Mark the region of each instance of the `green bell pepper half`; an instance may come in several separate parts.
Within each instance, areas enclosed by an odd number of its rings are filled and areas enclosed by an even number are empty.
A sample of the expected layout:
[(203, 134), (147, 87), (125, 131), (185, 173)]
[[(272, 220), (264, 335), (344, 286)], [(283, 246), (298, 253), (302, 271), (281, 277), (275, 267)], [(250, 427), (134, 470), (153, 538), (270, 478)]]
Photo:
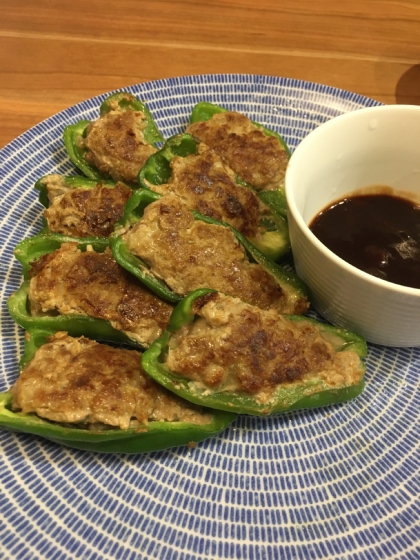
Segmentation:
[[(100, 183), (111, 188), (115, 187), (117, 183), (116, 181), (100, 179), (91, 179), (81, 176), (63, 176), (62, 179), (66, 187), (73, 189), (83, 188), (84, 189), (93, 189)], [(37, 180), (34, 187), (39, 193), (39, 202), (47, 209), (50, 205), (50, 201), (48, 197), (47, 184), (48, 175), (46, 175)], [(132, 188), (131, 184), (126, 186)]]
[[(89, 179), (83, 176), (62, 176), (62, 179), (66, 187), (73, 189), (94, 189), (99, 183), (109, 188), (114, 188), (117, 183), (116, 181), (103, 179)], [(47, 184), (48, 175), (46, 175), (37, 180), (34, 187), (39, 193), (39, 201), (45, 208), (49, 208), (50, 202), (48, 195)], [(42, 220), (43, 222), (43, 226), (40, 233), (52, 233), (48, 226), (47, 220), (43, 216)], [(133, 185), (122, 183), (133, 190)]]
[[(97, 180), (110, 178), (107, 175), (101, 172), (93, 165), (88, 162), (84, 157), (87, 150), (82, 145), (82, 140), (86, 136), (87, 128), (91, 122), (87, 120), (81, 120), (76, 123), (65, 127), (63, 134), (63, 138), (66, 150), (70, 159), (79, 170), (88, 178)], [(154, 144), (165, 141), (163, 137), (159, 131), (154, 121), (151, 113), (145, 105), (133, 95), (127, 92), (118, 92), (108, 97), (100, 106), (100, 117), (106, 114), (118, 105), (121, 110), (134, 110), (144, 112), (147, 124), (143, 132), (145, 141), (150, 144)]]
[[(276, 220), (277, 225), (281, 232), (287, 225), (287, 204), (284, 189), (285, 188), (281, 187), (276, 190), (266, 191), (259, 191), (260, 199), (271, 209), (273, 216)], [(207, 102), (201, 102), (195, 105), (190, 116), (190, 124), (210, 120), (214, 114), (229, 111), (220, 106)], [(277, 138), (287, 154), (289, 159), (291, 155), (291, 152), (283, 138), (276, 132), (254, 121), (250, 121), (256, 126), (262, 130), (267, 136), (273, 136)], [(247, 183), (238, 177), (237, 181), (243, 185), (247, 185)], [(285, 243), (290, 243), (288, 236), (285, 239)]]
[[(36, 435), (65, 446), (83, 450), (130, 454), (155, 451), (183, 445), (191, 445), (218, 434), (228, 426), (235, 418), (236, 414), (210, 410), (203, 411), (212, 415), (212, 421), (208, 424), (201, 425), (185, 422), (166, 422), (162, 421), (150, 422), (142, 428), (132, 428), (125, 430), (116, 429), (92, 430), (63, 426), (58, 423), (43, 419), (34, 414), (27, 414), (20, 412), (13, 412), (11, 408), (12, 396), (11, 392), (0, 393), (0, 428)], [(25, 349), (19, 365), (21, 370), (33, 357), (37, 349), (46, 342), (52, 331), (34, 328), (25, 339)]]
[[(121, 236), (128, 228), (140, 220), (146, 207), (151, 203), (160, 199), (163, 196), (148, 189), (140, 189), (135, 191), (126, 204), (123, 218), (118, 222), (114, 233), (110, 238), (110, 244), (115, 260), (123, 267), (134, 275), (159, 296), (163, 299), (172, 302), (179, 302), (183, 296), (175, 293), (168, 287), (166, 283), (153, 275), (144, 261), (130, 252)], [(293, 302), (309, 295), (308, 289), (301, 279), (291, 272), (280, 266), (265, 255), (234, 228), (225, 222), (218, 221), (191, 209), (195, 219), (211, 224), (229, 228), (246, 251), (248, 258), (253, 262), (259, 263), (268, 273), (275, 277), (277, 282)]]
[(31, 263), (37, 259), (60, 248), (63, 243), (70, 242), (76, 242), (81, 250), (85, 251), (88, 245), (91, 245), (96, 252), (104, 252), (109, 245), (109, 238), (89, 237), (81, 239), (61, 234), (48, 232), (50, 233), (41, 233), (25, 239), (17, 244), (13, 254), (22, 266), (24, 278), (26, 279), (30, 278)]
[(132, 94), (128, 92), (120, 91), (107, 97), (102, 103), (99, 110), (101, 116), (105, 115), (116, 108), (116, 104), (123, 111), (130, 110), (143, 112), (147, 119), (147, 125), (144, 131), (144, 136), (147, 143), (152, 144), (162, 142), (165, 140), (154, 122), (152, 114), (145, 104)]
[(63, 242), (77, 242), (81, 251), (86, 250), (87, 245), (91, 245), (96, 252), (104, 252), (110, 241), (106, 238), (90, 238), (78, 239), (58, 234), (48, 234), (41, 234), (24, 240), (17, 245), (14, 254), (22, 265), (24, 280), (19, 289), (8, 298), (7, 304), (9, 313), (16, 323), (27, 330), (37, 328), (68, 332), (70, 336), (80, 336), (85, 335), (93, 339), (114, 342), (137, 344), (122, 332), (114, 329), (108, 321), (83, 315), (55, 315), (31, 316), (29, 308), (29, 288), (31, 263), (37, 259), (60, 248)]
[[(230, 111), (228, 109), (212, 103), (203, 101), (196, 104), (193, 108), (192, 112), (190, 116), (190, 124), (198, 122), (210, 120), (214, 114)], [(287, 153), (290, 158), (291, 153), (286, 143), (282, 137), (276, 132), (264, 126), (257, 122), (251, 120), (252, 123), (259, 128), (268, 136), (273, 136), (277, 138)]]
[[(364, 390), (364, 379), (356, 385), (348, 385), (340, 387), (330, 387), (322, 378), (280, 386), (276, 389), (275, 402), (268, 404), (260, 404), (250, 395), (242, 393), (212, 391), (206, 388), (199, 388), (191, 381), (169, 370), (164, 361), (167, 348), (173, 334), (182, 327), (191, 323), (196, 319), (193, 308), (196, 299), (214, 291), (209, 289), (201, 289), (192, 292), (175, 307), (168, 326), (160, 338), (155, 341), (143, 355), (142, 364), (145, 371), (160, 384), (176, 394), (194, 403), (220, 410), (231, 411), (241, 414), (248, 414), (262, 416), (296, 410), (320, 407), (343, 402), (357, 397)], [(360, 336), (349, 331), (316, 321), (304, 316), (288, 315), (286, 320), (312, 323), (317, 325), (321, 332), (327, 333), (334, 338), (337, 351), (353, 349), (362, 360), (367, 354), (367, 344)]]
[[(256, 195), (271, 211), (271, 216), (263, 218), (260, 223), (266, 230), (261, 241), (257, 246), (264, 254), (273, 260), (277, 260), (290, 251), (290, 243), (287, 220), (286, 200), (283, 191), (279, 196), (275, 191), (259, 192), (235, 175), (236, 183), (242, 187), (252, 190)], [(161, 150), (151, 155), (140, 171), (138, 177), (140, 187), (150, 189), (151, 185), (159, 185), (168, 183), (172, 173), (170, 162), (175, 156), (184, 157), (196, 154), (199, 141), (189, 134), (178, 134), (168, 139)], [(253, 238), (253, 244), (258, 242)]]

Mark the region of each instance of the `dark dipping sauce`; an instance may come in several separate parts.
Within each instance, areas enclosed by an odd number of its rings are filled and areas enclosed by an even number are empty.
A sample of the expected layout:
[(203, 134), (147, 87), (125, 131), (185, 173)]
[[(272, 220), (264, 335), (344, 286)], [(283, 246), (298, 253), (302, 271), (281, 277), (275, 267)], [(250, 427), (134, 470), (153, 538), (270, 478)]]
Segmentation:
[(374, 276), (390, 282), (414, 288), (420, 288), (420, 206), (406, 199), (386, 194), (369, 194), (349, 197), (337, 202), (320, 213), (312, 222), (309, 227), (319, 240), (339, 257), (361, 270)]

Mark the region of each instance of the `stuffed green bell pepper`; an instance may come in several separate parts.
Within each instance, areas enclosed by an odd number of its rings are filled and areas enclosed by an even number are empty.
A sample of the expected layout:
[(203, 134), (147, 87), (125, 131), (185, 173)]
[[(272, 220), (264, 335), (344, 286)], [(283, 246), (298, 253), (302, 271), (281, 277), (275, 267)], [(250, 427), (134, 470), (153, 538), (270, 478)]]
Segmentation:
[(129, 92), (118, 92), (107, 98), (100, 106), (100, 117), (95, 121), (81, 120), (75, 124), (67, 126), (64, 131), (64, 143), (70, 159), (87, 178), (94, 179), (105, 179), (110, 178), (136, 185), (138, 172), (144, 164), (149, 156), (156, 151), (155, 144), (163, 141), (163, 137), (158, 130), (151, 114), (145, 105)]
[(260, 198), (260, 193), (238, 180), (236, 175), (221, 159), (215, 151), (187, 134), (180, 134), (168, 139), (162, 149), (149, 157), (139, 174), (139, 183), (141, 187), (150, 189), (161, 194), (174, 193), (185, 201), (187, 205), (205, 215), (230, 224), (248, 239), (266, 255), (275, 261), (290, 250), (290, 245), (287, 221), (281, 213), (274, 212)]
[(84, 337), (76, 338), (70, 336), (65, 332), (55, 332), (35, 329), (26, 335), (25, 350), (20, 363), (20, 375), (10, 391), (0, 394), (0, 428), (37, 435), (69, 447), (101, 452), (138, 453), (159, 450), (181, 445), (192, 447), (197, 443), (222, 431), (236, 416), (231, 413), (222, 413), (196, 406), (172, 394), (153, 381), (144, 371), (141, 365), (141, 353), (133, 349), (112, 347)]
[(117, 263), (113, 257), (108, 245), (109, 239), (87, 238), (82, 240), (56, 234), (42, 234), (22, 241), (16, 248), (15, 255), (22, 264), (25, 280), (17, 291), (8, 300), (9, 313), (18, 324), (28, 330), (35, 327), (66, 331), (73, 336), (87, 335), (100, 340), (114, 341), (137, 344), (144, 348), (159, 336), (168, 323), (173, 306), (157, 296)]
[(163, 299), (174, 302), (178, 301), (188, 293), (200, 287), (208, 287), (222, 291), (264, 308), (276, 308), (280, 312), (297, 314), (305, 312), (309, 304), (306, 295), (306, 288), (297, 276), (274, 263), (231, 226), (190, 209), (179, 197), (171, 193), (163, 196), (148, 190), (144, 189), (135, 192), (126, 205), (125, 214), (110, 240), (113, 254), (117, 262), (138, 278)]
[(290, 151), (282, 137), (277, 133), (249, 119), (244, 115), (235, 111), (229, 111), (222, 107), (208, 102), (199, 102), (193, 109), (190, 118), (190, 124), (185, 131), (196, 137), (216, 151), (220, 156), (235, 172), (244, 183), (250, 185), (259, 192), (260, 199), (270, 208), (273, 214), (287, 220), (287, 207), (284, 189), (284, 179), (287, 166), (290, 156)]
[(193, 109), (190, 118), (190, 124), (187, 128), (186, 132), (196, 137), (216, 151), (229, 165), (241, 179), (259, 191), (275, 190), (284, 186), (284, 176), (288, 161), (290, 157), (290, 152), (285, 142), (279, 134), (251, 120), (244, 115), (207, 102), (200, 102)]
[(81, 238), (90, 237), (108, 237), (114, 230), (116, 222), (121, 219), (125, 205), (132, 193), (132, 189), (121, 182), (103, 180), (99, 181), (90, 179), (80, 176), (61, 176), (54, 173), (41, 178), (35, 183), (35, 187), (39, 192), (39, 200), (45, 206), (44, 215), (45, 231)]
[(322, 406), (349, 400), (359, 395), (364, 387), (364, 358), (367, 350), (365, 341), (354, 333), (315, 321), (307, 317), (282, 315), (273, 310), (265, 311), (233, 298), (205, 288), (190, 294), (175, 307), (166, 332), (143, 354), (143, 369), (159, 383), (176, 394), (192, 402), (216, 409), (262, 416), (266, 415)]

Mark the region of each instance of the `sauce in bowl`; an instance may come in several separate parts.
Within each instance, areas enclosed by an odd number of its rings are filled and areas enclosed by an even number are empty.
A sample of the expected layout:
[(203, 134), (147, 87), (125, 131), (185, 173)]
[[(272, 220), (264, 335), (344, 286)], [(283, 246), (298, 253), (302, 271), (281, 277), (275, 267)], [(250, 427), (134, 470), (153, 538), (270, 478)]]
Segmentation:
[(321, 242), (338, 256), (352, 265), (367, 273), (387, 281), (414, 288), (420, 288), (420, 206), (407, 199), (387, 194), (362, 194), (345, 198), (333, 204), (318, 214), (309, 226), (311, 230)]

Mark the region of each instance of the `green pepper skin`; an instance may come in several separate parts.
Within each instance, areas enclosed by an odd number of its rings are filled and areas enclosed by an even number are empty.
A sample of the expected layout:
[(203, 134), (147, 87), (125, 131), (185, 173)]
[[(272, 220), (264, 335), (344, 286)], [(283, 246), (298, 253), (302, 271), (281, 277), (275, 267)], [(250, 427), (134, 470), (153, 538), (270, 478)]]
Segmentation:
[[(171, 160), (177, 156), (184, 157), (197, 153), (198, 140), (188, 134), (178, 134), (168, 139), (162, 149), (149, 157), (146, 163), (140, 171), (138, 177), (140, 187), (150, 190), (150, 185), (159, 185), (168, 183), (172, 173), (170, 165)], [(236, 182), (243, 187), (252, 190), (261, 201), (268, 206), (272, 214), (267, 232), (267, 241), (259, 247), (261, 251), (273, 260), (277, 260), (290, 251), (290, 243), (287, 220), (286, 200), (283, 191), (279, 194), (275, 191), (259, 192), (236, 176)]]
[[(84, 189), (94, 189), (98, 184), (102, 184), (108, 187), (112, 188), (116, 186), (117, 182), (110, 180), (103, 180), (91, 179), (81, 176), (63, 176), (62, 178), (66, 186), (73, 189), (83, 188)], [(49, 175), (46, 175), (37, 180), (34, 187), (39, 193), (39, 202), (46, 208), (50, 207), (50, 202), (46, 185)], [(130, 187), (132, 185), (126, 185)]]
[[(184, 422), (151, 422), (142, 429), (136, 428), (126, 430), (112, 429), (99, 431), (65, 427), (32, 414), (11, 411), (12, 393), (0, 393), (0, 427), (8, 430), (33, 434), (72, 448), (100, 452), (109, 452), (130, 454), (155, 451), (177, 446), (195, 443), (216, 435), (224, 429), (236, 418), (236, 414), (205, 410), (213, 415), (213, 419), (209, 424), (200, 425)], [(32, 359), (37, 349), (46, 342), (52, 331), (38, 329), (34, 329), (25, 340), (25, 351), (20, 362), (20, 370)]]
[[(193, 322), (195, 318), (193, 306), (196, 299), (215, 290), (201, 289), (191, 293), (176, 306), (172, 314), (169, 325), (160, 338), (155, 341), (143, 355), (142, 364), (145, 371), (160, 384), (180, 396), (194, 403), (220, 410), (231, 411), (241, 414), (248, 414), (260, 416), (325, 406), (346, 401), (356, 397), (364, 390), (364, 379), (357, 385), (331, 388), (321, 379), (301, 384), (290, 384), (284, 387), (280, 386), (276, 391), (275, 402), (267, 404), (260, 404), (252, 396), (238, 393), (220, 392), (211, 392), (205, 389), (200, 389), (189, 380), (171, 372), (163, 362), (164, 356), (172, 335), (183, 326)], [(331, 333), (343, 341), (338, 351), (351, 349), (355, 351), (362, 360), (366, 356), (367, 348), (365, 341), (359, 336), (349, 331), (318, 322), (308, 317), (288, 315), (287, 319), (292, 321), (309, 322), (317, 325), (321, 331)]]
[(180, 134), (171, 137), (167, 140), (162, 148), (157, 152), (149, 157), (146, 163), (140, 171), (138, 177), (140, 187), (150, 189), (150, 184), (155, 185), (165, 184), (169, 181), (171, 174), (170, 161), (177, 156), (184, 157), (197, 153), (197, 147), (198, 143), (190, 134)]
[(29, 272), (31, 268), (31, 263), (37, 259), (60, 248), (63, 243), (70, 242), (77, 242), (80, 249), (84, 252), (89, 244), (97, 252), (104, 252), (109, 245), (109, 238), (91, 237), (81, 239), (56, 233), (42, 233), (25, 239), (18, 244), (14, 251), (14, 255), (21, 264), (23, 269), (23, 274), (25, 279), (29, 278)]
[[(87, 178), (95, 180), (105, 179), (109, 179), (108, 175), (100, 172), (97, 168), (88, 162), (84, 157), (87, 150), (81, 145), (81, 141), (86, 135), (87, 128), (92, 121), (82, 120), (74, 124), (68, 126), (64, 129), (63, 138), (66, 150), (70, 159), (74, 164)], [(100, 116), (103, 116), (112, 110), (112, 105), (117, 103), (121, 110), (135, 110), (142, 111), (146, 117), (147, 124), (143, 132), (145, 141), (150, 144), (154, 144), (165, 141), (163, 137), (157, 128), (154, 122), (152, 115), (145, 105), (134, 96), (126, 92), (118, 92), (106, 98), (100, 107)]]
[[(117, 225), (114, 233), (110, 239), (110, 244), (115, 260), (144, 283), (161, 298), (173, 302), (179, 302), (183, 297), (176, 294), (162, 281), (152, 275), (143, 261), (129, 252), (120, 234), (128, 227), (140, 220), (147, 205), (159, 199), (163, 196), (148, 189), (139, 189), (133, 193), (125, 207), (124, 216)], [(250, 259), (262, 265), (276, 280), (292, 301), (296, 301), (309, 294), (308, 289), (301, 279), (294, 274), (281, 267), (266, 256), (235, 229), (225, 222), (218, 221), (192, 210), (195, 219), (201, 220), (209, 224), (223, 226), (229, 228), (246, 251)]]
[(68, 126), (64, 129), (63, 138), (64, 143), (68, 156), (75, 166), (89, 179), (96, 180), (107, 179), (109, 177), (101, 172), (87, 161), (84, 156), (87, 150), (81, 146), (81, 140), (85, 137), (87, 128), (91, 121), (81, 120), (74, 124)]
[(58, 234), (42, 234), (23, 240), (16, 248), (14, 254), (21, 264), (23, 269), (24, 281), (16, 292), (11, 295), (7, 302), (9, 313), (16, 323), (27, 330), (37, 328), (68, 332), (70, 336), (80, 336), (84, 335), (99, 340), (124, 343), (134, 345), (138, 345), (122, 332), (114, 329), (108, 321), (83, 315), (31, 316), (28, 309), (29, 277), (32, 262), (46, 254), (55, 251), (65, 242), (77, 242), (81, 250), (85, 250), (88, 245), (92, 245), (95, 251), (102, 252), (109, 246), (109, 240), (105, 238), (86, 238), (82, 240)]

